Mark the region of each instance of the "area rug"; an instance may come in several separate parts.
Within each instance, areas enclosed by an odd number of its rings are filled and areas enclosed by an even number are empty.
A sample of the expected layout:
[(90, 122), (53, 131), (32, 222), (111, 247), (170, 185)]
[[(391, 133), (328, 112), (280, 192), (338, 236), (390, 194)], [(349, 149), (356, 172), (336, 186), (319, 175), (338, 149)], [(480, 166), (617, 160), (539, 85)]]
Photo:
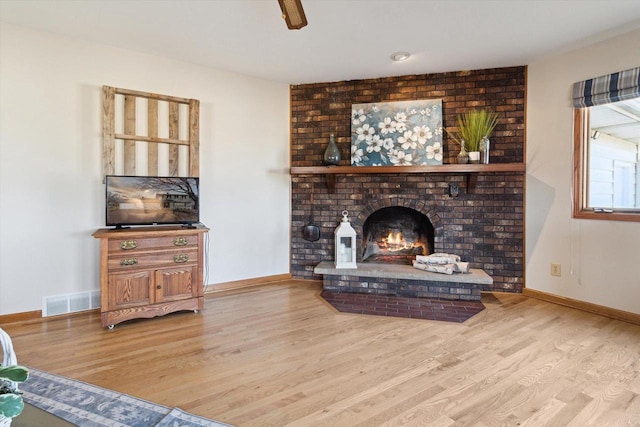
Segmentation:
[(408, 318), (433, 320), (462, 323), (481, 311), (485, 308), (481, 301), (460, 301), (425, 298), (411, 298), (386, 295), (340, 292), (335, 292), (324, 290), (319, 295), (337, 310), (341, 312)]
[(20, 385), (24, 400), (32, 405), (57, 416), (73, 424), (84, 427), (149, 427), (153, 426), (192, 427), (198, 426), (209, 427), (224, 427), (229, 425), (193, 415), (176, 408), (171, 408), (153, 403), (76, 380), (52, 374), (29, 367), (29, 377), (27, 381)]

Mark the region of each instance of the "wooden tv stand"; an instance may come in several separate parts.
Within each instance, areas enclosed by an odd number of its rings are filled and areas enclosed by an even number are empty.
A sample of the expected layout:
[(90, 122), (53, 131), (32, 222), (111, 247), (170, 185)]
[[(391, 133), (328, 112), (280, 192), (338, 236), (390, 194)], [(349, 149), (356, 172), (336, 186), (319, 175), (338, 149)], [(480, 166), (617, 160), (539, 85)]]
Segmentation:
[(93, 233), (94, 237), (100, 239), (100, 279), (101, 301), (101, 326), (112, 328), (118, 323), (135, 318), (150, 318), (182, 310), (201, 310), (204, 304), (203, 289), (204, 235), (209, 229), (203, 226), (192, 228), (176, 226), (160, 226), (120, 229), (100, 229)]

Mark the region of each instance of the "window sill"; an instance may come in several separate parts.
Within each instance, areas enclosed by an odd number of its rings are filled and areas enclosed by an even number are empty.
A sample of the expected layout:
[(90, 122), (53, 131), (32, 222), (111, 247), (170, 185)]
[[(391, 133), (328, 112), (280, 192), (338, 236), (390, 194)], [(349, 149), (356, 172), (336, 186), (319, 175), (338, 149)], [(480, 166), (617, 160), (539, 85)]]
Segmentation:
[(640, 222), (640, 214), (624, 212), (595, 212), (592, 210), (580, 210), (578, 211), (574, 211), (573, 218), (578, 219), (599, 220), (616, 221)]

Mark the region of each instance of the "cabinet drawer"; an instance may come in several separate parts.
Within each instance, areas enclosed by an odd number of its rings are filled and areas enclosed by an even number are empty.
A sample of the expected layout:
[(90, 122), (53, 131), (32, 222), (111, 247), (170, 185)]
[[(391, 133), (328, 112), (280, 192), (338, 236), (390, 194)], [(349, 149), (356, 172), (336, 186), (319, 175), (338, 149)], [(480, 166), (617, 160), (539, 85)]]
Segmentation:
[(186, 235), (184, 236), (169, 236), (146, 238), (113, 239), (109, 239), (108, 248), (110, 254), (114, 254), (120, 252), (130, 252), (138, 250), (161, 249), (168, 249), (191, 248), (197, 247), (198, 241), (198, 235)]
[(197, 264), (198, 260), (198, 253), (197, 248), (191, 249), (185, 248), (185, 250), (177, 250), (169, 252), (136, 254), (135, 252), (125, 253), (120, 253), (115, 255), (111, 254), (108, 260), (108, 265), (109, 271), (118, 271), (144, 269), (152, 267), (160, 268), (165, 267), (172, 267), (182, 265), (190, 265)]

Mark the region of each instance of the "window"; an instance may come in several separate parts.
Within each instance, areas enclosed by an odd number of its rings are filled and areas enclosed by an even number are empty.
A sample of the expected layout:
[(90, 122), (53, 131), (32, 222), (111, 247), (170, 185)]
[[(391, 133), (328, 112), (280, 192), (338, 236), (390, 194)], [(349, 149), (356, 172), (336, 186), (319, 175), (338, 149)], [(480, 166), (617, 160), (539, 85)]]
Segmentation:
[(640, 221), (640, 68), (630, 70), (574, 84), (574, 106), (578, 107), (574, 113), (574, 166), (573, 217), (578, 218), (633, 221)]

